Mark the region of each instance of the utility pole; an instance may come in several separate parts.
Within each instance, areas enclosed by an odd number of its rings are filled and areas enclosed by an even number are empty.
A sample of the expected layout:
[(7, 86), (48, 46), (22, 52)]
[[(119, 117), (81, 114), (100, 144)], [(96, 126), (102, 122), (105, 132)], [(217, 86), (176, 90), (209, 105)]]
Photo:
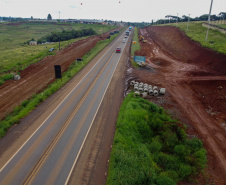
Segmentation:
[(59, 12), (59, 22), (60, 20), (60, 10)]
[(212, 8), (213, 0), (211, 0), (210, 11), (209, 10), (208, 22), (208, 26), (206, 36), (206, 42), (208, 38), (209, 25), (210, 23), (210, 17)]
[(187, 25), (187, 32), (188, 30), (188, 26), (190, 18), (190, 13), (189, 15)]
[(59, 39), (59, 52), (60, 50), (60, 37)]

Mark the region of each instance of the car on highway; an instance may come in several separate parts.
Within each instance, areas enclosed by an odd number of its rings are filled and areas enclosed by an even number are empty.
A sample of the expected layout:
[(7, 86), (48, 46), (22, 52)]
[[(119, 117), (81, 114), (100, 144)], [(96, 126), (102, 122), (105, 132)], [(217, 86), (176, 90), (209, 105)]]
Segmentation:
[(126, 39), (128, 36), (125, 36)]
[(127, 42), (126, 41), (126, 39), (123, 39), (123, 43)]
[(116, 53), (121, 53), (121, 48), (117, 47), (119, 48), (116, 48)]

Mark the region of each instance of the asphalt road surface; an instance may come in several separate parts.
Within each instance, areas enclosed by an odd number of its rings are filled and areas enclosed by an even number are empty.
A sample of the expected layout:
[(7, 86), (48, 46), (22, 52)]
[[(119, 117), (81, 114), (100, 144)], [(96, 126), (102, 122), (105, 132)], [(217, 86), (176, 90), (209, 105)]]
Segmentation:
[[(107, 51), (66, 97), (62, 101), (48, 117), (29, 138), (0, 170), (0, 184), (35, 184), (39, 185), (50, 184), (67, 184), (70, 178), (70, 176), (78, 158), (94, 120), (113, 75), (126, 44), (121, 42), (124, 38), (124, 34), (122, 34)], [(116, 53), (115, 51), (117, 47), (121, 47), (121, 53)]]

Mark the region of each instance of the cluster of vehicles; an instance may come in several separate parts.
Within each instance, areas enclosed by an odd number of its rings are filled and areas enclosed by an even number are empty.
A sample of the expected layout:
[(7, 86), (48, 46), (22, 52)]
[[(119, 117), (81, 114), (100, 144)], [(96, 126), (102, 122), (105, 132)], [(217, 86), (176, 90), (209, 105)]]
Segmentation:
[[(130, 29), (125, 32), (126, 33), (125, 37), (122, 42), (123, 43), (127, 42), (126, 41), (126, 38), (128, 38), (129, 34), (132, 29), (132, 27), (130, 27), (128, 28)], [(116, 53), (121, 53), (121, 48), (117, 47), (116, 49)]]

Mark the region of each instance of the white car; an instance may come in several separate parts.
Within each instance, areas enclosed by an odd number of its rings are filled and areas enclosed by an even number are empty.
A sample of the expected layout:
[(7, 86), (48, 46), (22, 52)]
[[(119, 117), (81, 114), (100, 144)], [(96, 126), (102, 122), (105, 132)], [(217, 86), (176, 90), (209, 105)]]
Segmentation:
[(123, 39), (123, 43), (127, 42), (126, 41), (126, 39)]

